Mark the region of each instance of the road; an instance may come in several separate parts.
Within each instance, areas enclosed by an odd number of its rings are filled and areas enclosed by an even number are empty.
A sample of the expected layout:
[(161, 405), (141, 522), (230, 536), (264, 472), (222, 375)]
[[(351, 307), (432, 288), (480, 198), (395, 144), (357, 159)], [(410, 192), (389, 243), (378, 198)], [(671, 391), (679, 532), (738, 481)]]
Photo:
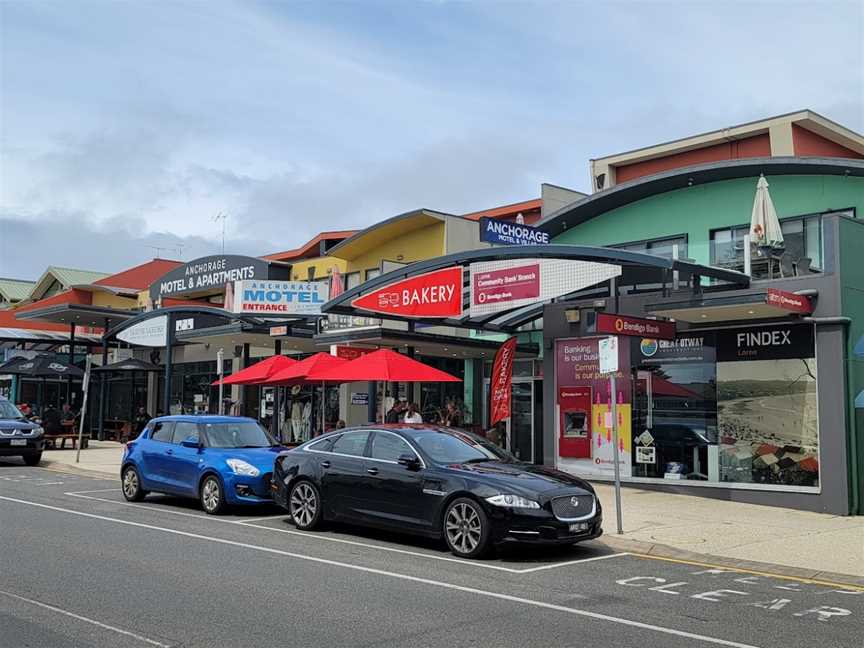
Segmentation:
[(548, 647), (569, 646), (662, 648), (727, 646), (860, 648), (864, 630), (864, 593), (828, 584), (715, 569), (701, 565), (615, 553), (599, 542), (566, 549), (511, 548), (486, 561), (465, 561), (454, 558), (433, 542), (339, 527), (318, 533), (298, 533), (277, 508), (242, 511), (219, 517), (205, 516), (194, 502), (154, 495), (137, 505), (123, 501), (117, 480), (95, 479), (22, 466), (12, 459), (0, 462), (0, 646), (12, 648), (276, 646)]

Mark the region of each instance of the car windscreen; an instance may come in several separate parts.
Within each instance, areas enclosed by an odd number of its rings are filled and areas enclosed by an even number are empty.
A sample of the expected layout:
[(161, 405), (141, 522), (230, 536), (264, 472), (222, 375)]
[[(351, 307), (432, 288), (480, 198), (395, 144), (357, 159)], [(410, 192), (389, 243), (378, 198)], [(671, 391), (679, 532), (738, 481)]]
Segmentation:
[(23, 415), (11, 402), (3, 400), (4, 401), (0, 401), (0, 419), (24, 419)]
[(486, 461), (499, 461), (508, 462), (515, 461), (514, 457), (501, 448), (480, 437), (464, 432), (453, 430), (417, 430), (412, 433), (413, 438), (419, 446), (434, 462), (442, 464), (452, 464), (475, 463)]
[(214, 448), (247, 448), (270, 447), (277, 445), (270, 435), (259, 425), (251, 421), (239, 421), (228, 423), (204, 423), (203, 426), (208, 446)]

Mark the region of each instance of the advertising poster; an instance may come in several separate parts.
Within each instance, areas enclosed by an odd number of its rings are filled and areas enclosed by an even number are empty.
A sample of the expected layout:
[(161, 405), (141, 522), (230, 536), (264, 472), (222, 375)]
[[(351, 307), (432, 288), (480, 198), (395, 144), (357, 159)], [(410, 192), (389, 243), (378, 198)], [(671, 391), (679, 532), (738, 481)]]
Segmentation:
[[(559, 448), (558, 467), (574, 474), (614, 476), (614, 455), (609, 375), (600, 374), (599, 359), (599, 338), (558, 340), (556, 347), (556, 369), (558, 408), (561, 413), (559, 424)], [(619, 370), (616, 374), (617, 390), (616, 398), (619, 445), (619, 467), (622, 478), (631, 476), (632, 433), (631, 426), (632, 404), (629, 372), (630, 360), (629, 345), (621, 344), (619, 348)]]
[(720, 443), (720, 479), (727, 482), (819, 486), (817, 374), (814, 341), (814, 328), (812, 324), (789, 324), (722, 331), (718, 333), (717, 391)]

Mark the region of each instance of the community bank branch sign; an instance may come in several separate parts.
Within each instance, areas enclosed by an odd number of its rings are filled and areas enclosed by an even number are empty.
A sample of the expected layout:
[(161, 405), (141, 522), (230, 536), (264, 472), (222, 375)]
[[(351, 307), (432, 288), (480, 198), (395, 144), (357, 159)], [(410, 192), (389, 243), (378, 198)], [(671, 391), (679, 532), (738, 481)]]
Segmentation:
[(197, 259), (189, 262), (169, 272), (151, 286), (150, 295), (154, 301), (163, 297), (220, 291), (229, 282), (258, 279), (283, 280), (289, 279), (290, 267), (282, 264), (277, 264), (253, 257), (234, 255), (215, 255)]

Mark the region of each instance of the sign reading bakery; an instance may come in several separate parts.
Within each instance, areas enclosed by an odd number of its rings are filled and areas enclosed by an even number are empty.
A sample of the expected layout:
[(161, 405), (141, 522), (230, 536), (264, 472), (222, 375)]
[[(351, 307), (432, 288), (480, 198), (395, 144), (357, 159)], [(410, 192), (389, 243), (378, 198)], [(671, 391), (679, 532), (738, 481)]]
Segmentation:
[(462, 294), (463, 272), (461, 267), (457, 266), (423, 274), (390, 284), (353, 300), (351, 305), (355, 308), (375, 313), (422, 318), (439, 318), (458, 317), (462, 315)]
[(151, 285), (150, 296), (154, 301), (163, 297), (220, 292), (228, 282), (255, 280), (290, 280), (290, 266), (266, 261), (258, 258), (235, 255), (214, 255), (197, 259), (184, 264), (169, 272)]

